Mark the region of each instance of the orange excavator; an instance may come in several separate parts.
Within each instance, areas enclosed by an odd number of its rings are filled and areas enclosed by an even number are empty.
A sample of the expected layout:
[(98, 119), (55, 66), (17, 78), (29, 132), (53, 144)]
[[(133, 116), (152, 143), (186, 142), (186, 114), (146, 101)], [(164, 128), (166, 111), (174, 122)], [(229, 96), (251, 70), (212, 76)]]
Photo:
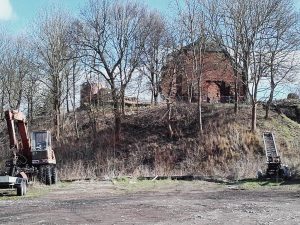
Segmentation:
[(0, 176), (0, 188), (16, 188), (18, 196), (26, 194), (26, 188), (28, 181), (34, 180), (37, 178), (43, 183), (49, 185), (57, 183), (57, 176), (56, 159), (51, 143), (51, 136), (50, 131), (46, 130), (33, 131), (29, 137), (26, 119), (23, 113), (13, 110), (5, 111), (5, 117), (7, 124), (8, 132), (10, 143), (10, 148), (12, 151), (12, 158), (5, 163), (8, 170), (4, 176)]

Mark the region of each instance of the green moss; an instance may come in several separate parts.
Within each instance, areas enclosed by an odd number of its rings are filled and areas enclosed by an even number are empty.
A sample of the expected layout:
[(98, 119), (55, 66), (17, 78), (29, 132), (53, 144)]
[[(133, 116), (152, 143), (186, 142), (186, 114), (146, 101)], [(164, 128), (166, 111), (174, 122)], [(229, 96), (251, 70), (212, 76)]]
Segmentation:
[(265, 187), (280, 187), (278, 186), (282, 185), (283, 181), (281, 180), (275, 181), (277, 180), (263, 181), (257, 181), (253, 180), (255, 181), (250, 181), (240, 182), (239, 185), (241, 188), (249, 190), (254, 189)]
[(239, 188), (248, 190), (263, 189), (261, 190), (267, 189), (286, 190), (298, 190), (300, 187), (300, 185), (299, 180), (292, 179), (290, 180), (284, 180), (280, 178), (276, 179), (275, 178), (273, 179), (262, 180), (252, 179), (246, 179), (238, 181), (235, 185), (238, 185)]

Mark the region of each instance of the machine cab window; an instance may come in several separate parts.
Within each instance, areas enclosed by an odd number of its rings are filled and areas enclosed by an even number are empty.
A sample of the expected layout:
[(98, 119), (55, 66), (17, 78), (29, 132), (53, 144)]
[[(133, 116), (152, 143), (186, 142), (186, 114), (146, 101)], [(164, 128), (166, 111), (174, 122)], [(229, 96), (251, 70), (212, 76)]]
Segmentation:
[(46, 151), (51, 144), (51, 136), (49, 131), (36, 131), (32, 132), (32, 140), (31, 138), (32, 144), (31, 142), (32, 147), (32, 151)]

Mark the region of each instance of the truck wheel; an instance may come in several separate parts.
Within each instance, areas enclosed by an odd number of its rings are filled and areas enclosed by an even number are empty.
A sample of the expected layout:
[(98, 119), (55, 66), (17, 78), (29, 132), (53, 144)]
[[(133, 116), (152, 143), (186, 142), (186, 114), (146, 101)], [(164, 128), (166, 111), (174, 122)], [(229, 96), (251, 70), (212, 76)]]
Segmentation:
[(291, 172), (288, 166), (284, 165), (286, 166), (283, 166), (283, 178), (286, 180), (291, 178)]
[(27, 183), (25, 182), (22, 184), (24, 185), (23, 190), (23, 195), (26, 195), (27, 193)]
[(263, 178), (263, 174), (261, 170), (258, 170), (257, 173), (257, 178), (258, 180), (262, 180)]
[(24, 186), (26, 186), (25, 182), (21, 182), (17, 187), (17, 194), (18, 196), (22, 196), (26, 194), (26, 190), (23, 189), (27, 188)]
[(45, 169), (42, 165), (39, 169), (38, 174), (38, 178), (39, 182), (43, 183), (43, 184), (47, 183), (45, 181)]
[(51, 168), (53, 169), (51, 171), (52, 173), (51, 176), (52, 174), (51, 178), (52, 184), (56, 184), (58, 180), (57, 169), (55, 166)]
[(47, 185), (51, 185), (52, 181), (51, 172), (51, 167), (47, 166), (45, 169), (45, 184)]

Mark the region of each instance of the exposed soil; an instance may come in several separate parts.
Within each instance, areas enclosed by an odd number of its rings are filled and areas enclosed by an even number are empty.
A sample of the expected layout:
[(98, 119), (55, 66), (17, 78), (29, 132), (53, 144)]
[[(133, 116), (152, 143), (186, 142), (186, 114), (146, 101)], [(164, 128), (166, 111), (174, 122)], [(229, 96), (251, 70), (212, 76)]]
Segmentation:
[(50, 188), (50, 191), (38, 197), (0, 197), (0, 224), (179, 224), (290, 224), (300, 224), (300, 192), (299, 185), (285, 185), (277, 187), (261, 187), (247, 190), (234, 186), (199, 181), (191, 182), (172, 182), (162, 185), (158, 183), (156, 187), (136, 190), (130, 190), (119, 185), (115, 185), (110, 182), (82, 182), (72, 183), (63, 187)]

